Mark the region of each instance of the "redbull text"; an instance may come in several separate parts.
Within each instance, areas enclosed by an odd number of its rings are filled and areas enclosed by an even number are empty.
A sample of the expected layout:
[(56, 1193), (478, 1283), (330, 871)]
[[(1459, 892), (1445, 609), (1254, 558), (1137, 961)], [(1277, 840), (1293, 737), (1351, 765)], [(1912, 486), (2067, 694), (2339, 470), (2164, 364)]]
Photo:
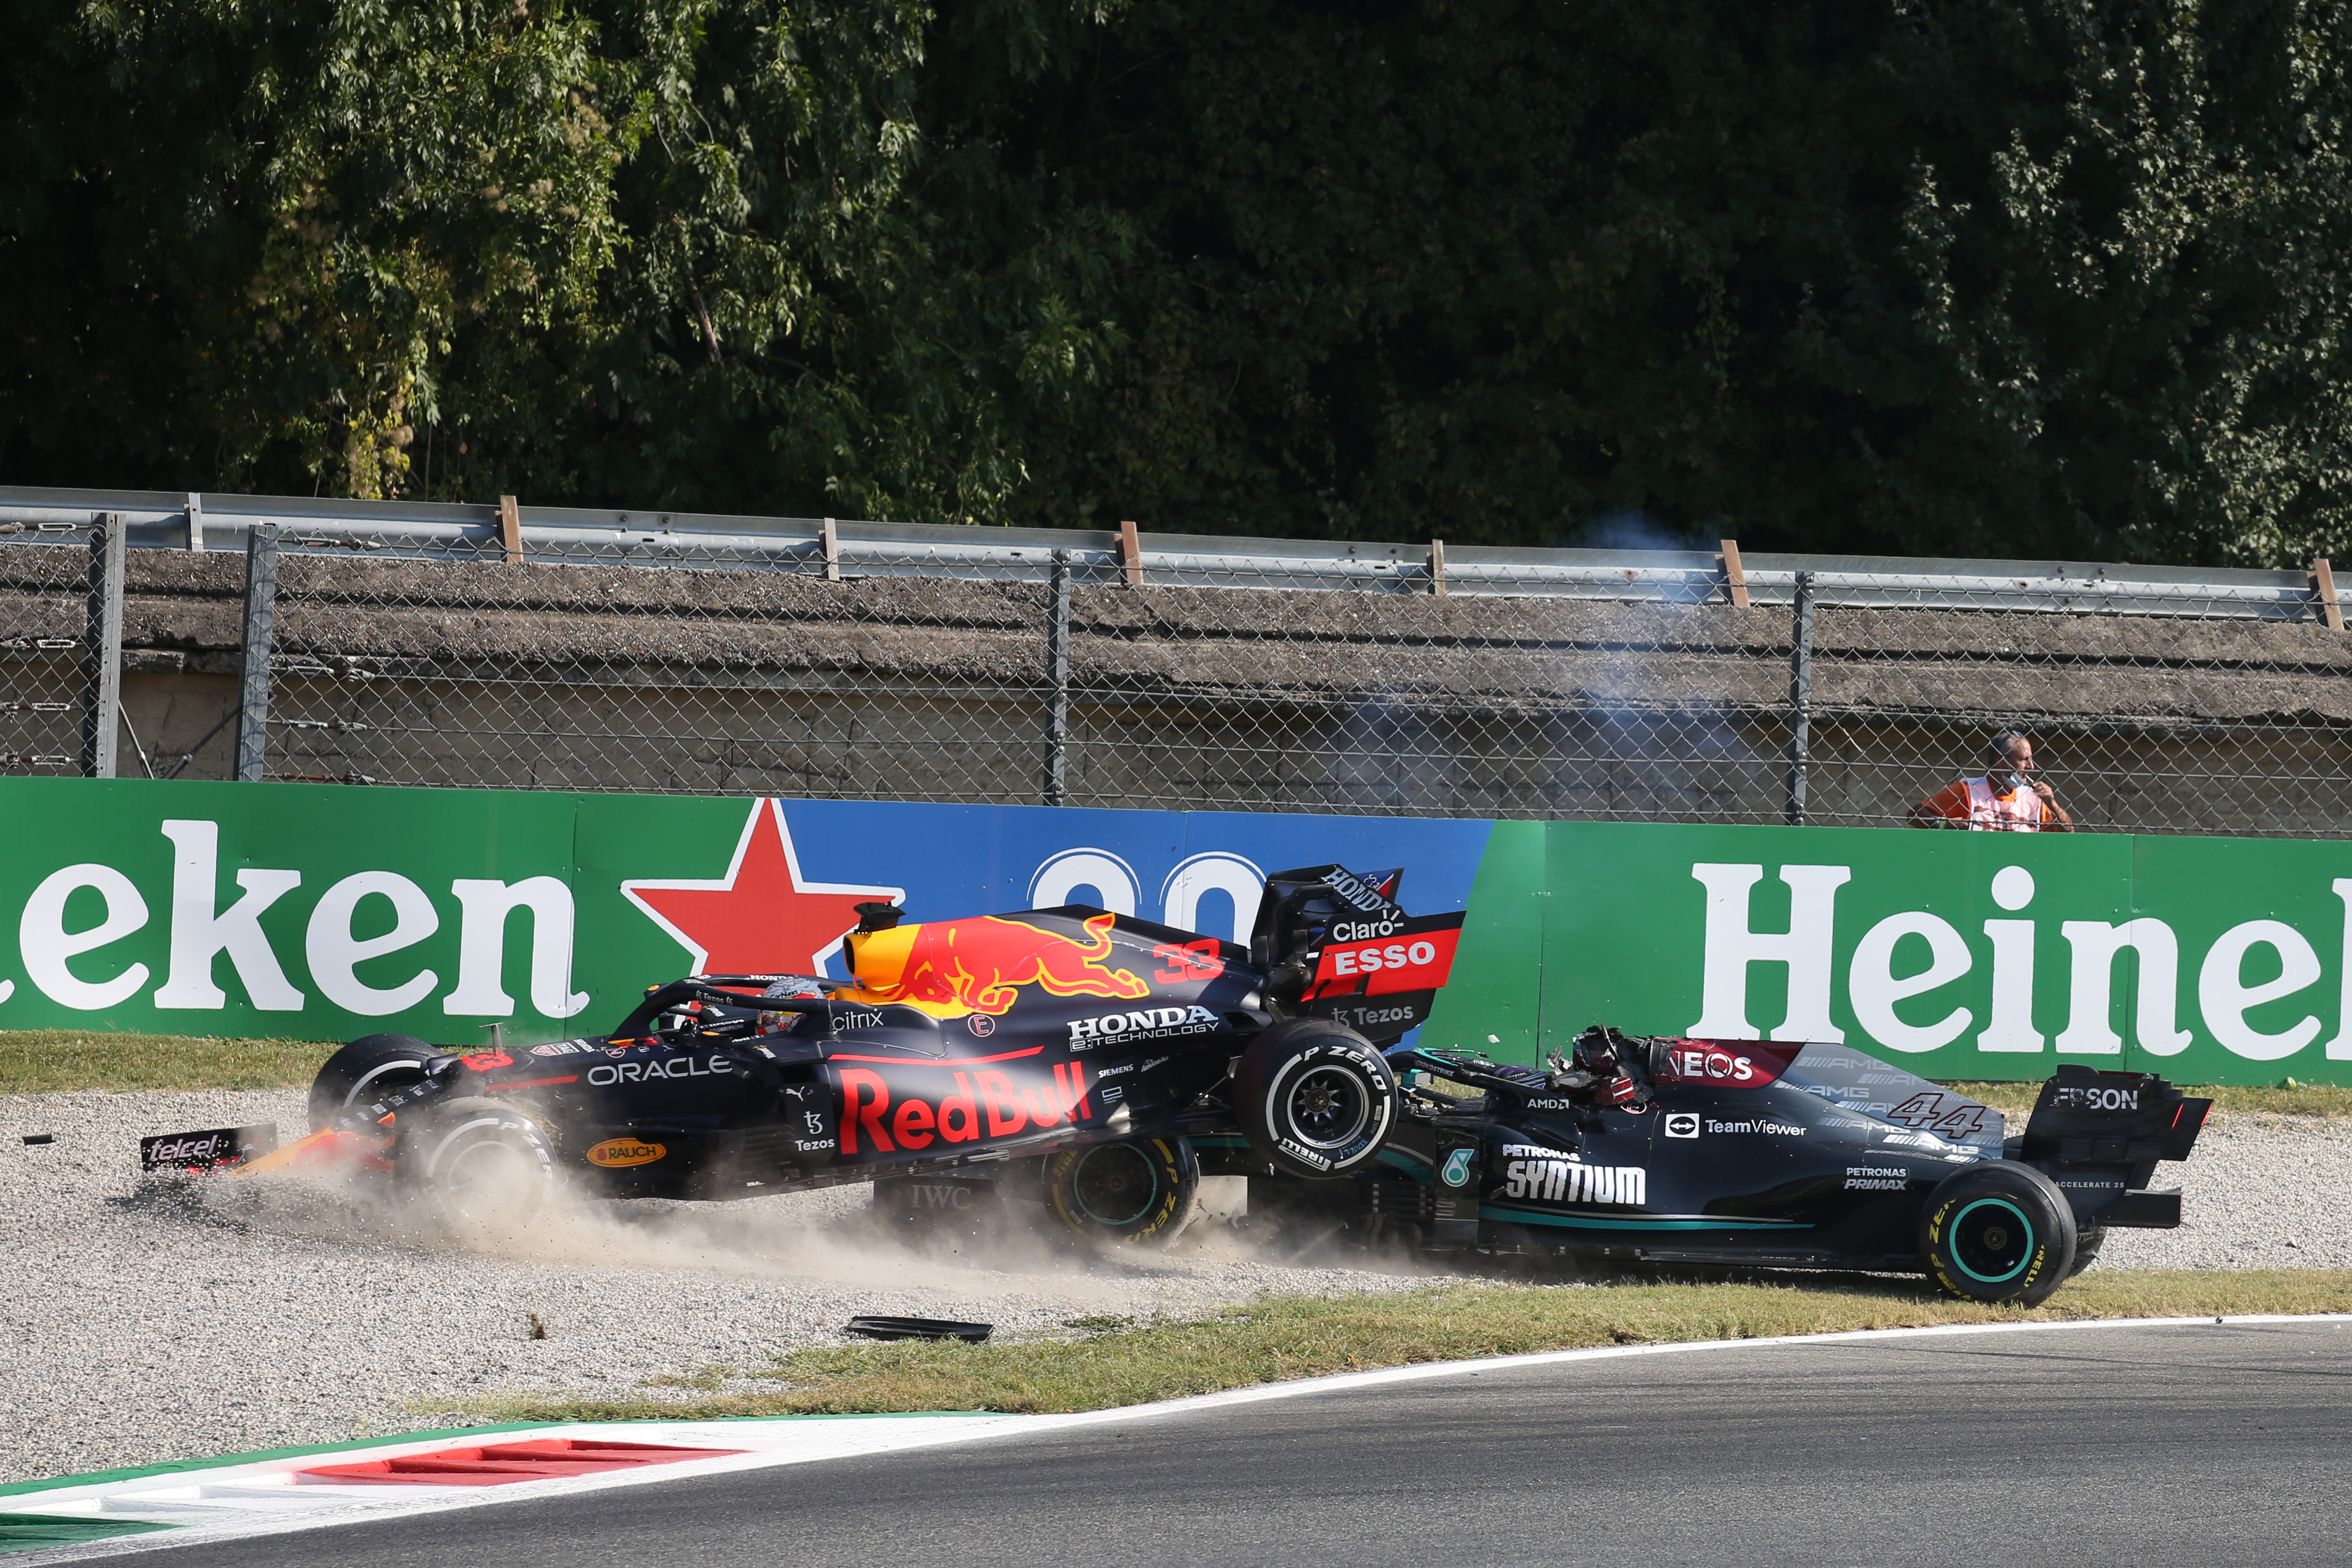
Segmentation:
[(953, 1093), (923, 1095), (901, 1084), (895, 1106), (890, 1084), (877, 1072), (864, 1068), (841, 1070), (841, 1152), (845, 1155), (923, 1150), (936, 1142), (953, 1145), (979, 1139), (984, 1127), (989, 1138), (1009, 1137), (1033, 1128), (1041, 1131), (1092, 1119), (1084, 1064), (1055, 1064), (1051, 1084), (1037, 1082), (1017, 1086), (1006, 1072), (988, 1069), (952, 1072)]

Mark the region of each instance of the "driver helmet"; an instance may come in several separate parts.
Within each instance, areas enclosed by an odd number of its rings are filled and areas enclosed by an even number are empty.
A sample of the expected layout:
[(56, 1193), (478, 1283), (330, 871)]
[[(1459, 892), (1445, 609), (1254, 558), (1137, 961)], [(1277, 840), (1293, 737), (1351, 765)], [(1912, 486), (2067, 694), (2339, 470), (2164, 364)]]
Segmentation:
[(1617, 1049), (1618, 1040), (1613, 1031), (1597, 1025), (1588, 1028), (1573, 1044), (1574, 1065), (1591, 1074), (1598, 1079), (1617, 1076), (1621, 1069)]
[(773, 981), (761, 993), (761, 1000), (806, 999), (820, 997), (823, 994), (822, 988), (813, 978), (803, 976), (785, 976)]
[(1626, 1070), (1619, 1052), (1623, 1042), (1613, 1029), (1595, 1025), (1577, 1039), (1574, 1048), (1575, 1063), (1593, 1079), (1592, 1093), (1599, 1103), (1608, 1106), (1622, 1106), (1637, 1098), (1637, 1086)]

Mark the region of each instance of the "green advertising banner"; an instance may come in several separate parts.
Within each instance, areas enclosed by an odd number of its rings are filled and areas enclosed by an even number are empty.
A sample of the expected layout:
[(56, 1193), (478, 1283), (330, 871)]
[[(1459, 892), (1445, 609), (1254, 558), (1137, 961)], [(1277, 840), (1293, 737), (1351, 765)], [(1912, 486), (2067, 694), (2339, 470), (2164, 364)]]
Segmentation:
[(566, 795), (137, 781), (0, 780), (0, 812), (13, 830), (0, 840), (0, 933), (15, 912), (15, 971), (0, 980), (0, 1028), (79, 1026), (188, 1035), (338, 1038), (390, 1030), (455, 1045), (487, 1038), (478, 1025), (518, 1019), (526, 1037), (558, 1038), (592, 999), (571, 983), (576, 928), (573, 800)]
[(15, 949), (0, 935), (0, 1030), (58, 1026), (220, 1037), (339, 1038), (392, 1031), (449, 1046), (480, 1043), (494, 1025), (508, 1043), (527, 1046), (615, 1026), (647, 986), (693, 973), (842, 973), (840, 951), (862, 901), (900, 902), (918, 921), (1080, 901), (1245, 942), (1268, 870), (1321, 864), (1409, 867), (1417, 910), (1463, 910), (1492, 826), (1479, 821), (1322, 817), (257, 784), (16, 779), (0, 783), (0, 934), (14, 917)]
[[(2179, 1083), (2352, 1082), (2352, 954), (2347, 954), (2347, 902), (2352, 900), (2352, 845), (2244, 839), (1554, 823), (1548, 825), (1544, 887), (1513, 895), (1541, 907), (1540, 1048), (1560, 1048), (1587, 1023), (1604, 1020), (1632, 1032), (1730, 1039), (1843, 1040), (1932, 1079), (2032, 1079), (2064, 1061), (2159, 1072)], [(1483, 928), (1496, 914), (1474, 902), (1472, 921)]]
[(1244, 940), (1267, 871), (1325, 863), (1404, 870), (1403, 902), (1416, 913), (1465, 910), (1459, 957), (1421, 1039), (1534, 1063), (1595, 1021), (1643, 1034), (1850, 1043), (1930, 1078), (2040, 1079), (2064, 1060), (2158, 1071), (2179, 1083), (2352, 1082), (2352, 844), (2162, 837), (1261, 816), (306, 785), (18, 779), (0, 788), (0, 1030), (60, 1026), (194, 1035), (345, 1038), (382, 1030), (468, 1045), (494, 1023), (520, 1045), (611, 1027), (646, 985), (688, 973), (839, 971), (840, 942), (864, 900), (901, 901), (918, 920), (1082, 901)]

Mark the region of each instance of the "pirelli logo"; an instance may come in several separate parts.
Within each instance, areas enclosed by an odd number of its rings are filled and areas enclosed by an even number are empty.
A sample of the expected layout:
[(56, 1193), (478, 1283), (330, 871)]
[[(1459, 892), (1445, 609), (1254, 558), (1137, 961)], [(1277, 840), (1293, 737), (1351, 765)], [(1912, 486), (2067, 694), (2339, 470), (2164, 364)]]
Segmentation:
[(1507, 1196), (1541, 1201), (1641, 1206), (1646, 1205), (1646, 1172), (1644, 1168), (1590, 1165), (1569, 1160), (1512, 1160), (1506, 1164)]

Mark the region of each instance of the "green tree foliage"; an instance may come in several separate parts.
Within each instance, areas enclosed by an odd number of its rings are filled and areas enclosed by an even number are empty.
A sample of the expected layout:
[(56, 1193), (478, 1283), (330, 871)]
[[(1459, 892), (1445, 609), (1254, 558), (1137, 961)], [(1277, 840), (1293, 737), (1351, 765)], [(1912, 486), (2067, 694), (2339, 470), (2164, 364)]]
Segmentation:
[(625, 240), (613, 210), (614, 174), (647, 117), (625, 98), (615, 125), (597, 102), (610, 71), (595, 53), (595, 27), (576, 19), (529, 26), (498, 12), (323, 4), (15, 5), (6, 170), (0, 180), (0, 311), (5, 313), (7, 468), (29, 477), (236, 487), (260, 482), (376, 497), (405, 489), (413, 429), (441, 413), (441, 374), (457, 340), (485, 330), (528, 341), (585, 320)]
[(2352, 299), (2352, 0), (1819, 0), (1657, 7), (1605, 0), (1311, 4), (1269, 0), (529, 0), (411, 7), (348, 0), (0, 0), (11, 40), (0, 132), (0, 478), (12, 482), (260, 489), (1063, 525), (1137, 517), (1150, 529), (1559, 543), (1612, 514), (1759, 547), (2284, 563), (2352, 542), (2352, 416), (2340, 368)]

